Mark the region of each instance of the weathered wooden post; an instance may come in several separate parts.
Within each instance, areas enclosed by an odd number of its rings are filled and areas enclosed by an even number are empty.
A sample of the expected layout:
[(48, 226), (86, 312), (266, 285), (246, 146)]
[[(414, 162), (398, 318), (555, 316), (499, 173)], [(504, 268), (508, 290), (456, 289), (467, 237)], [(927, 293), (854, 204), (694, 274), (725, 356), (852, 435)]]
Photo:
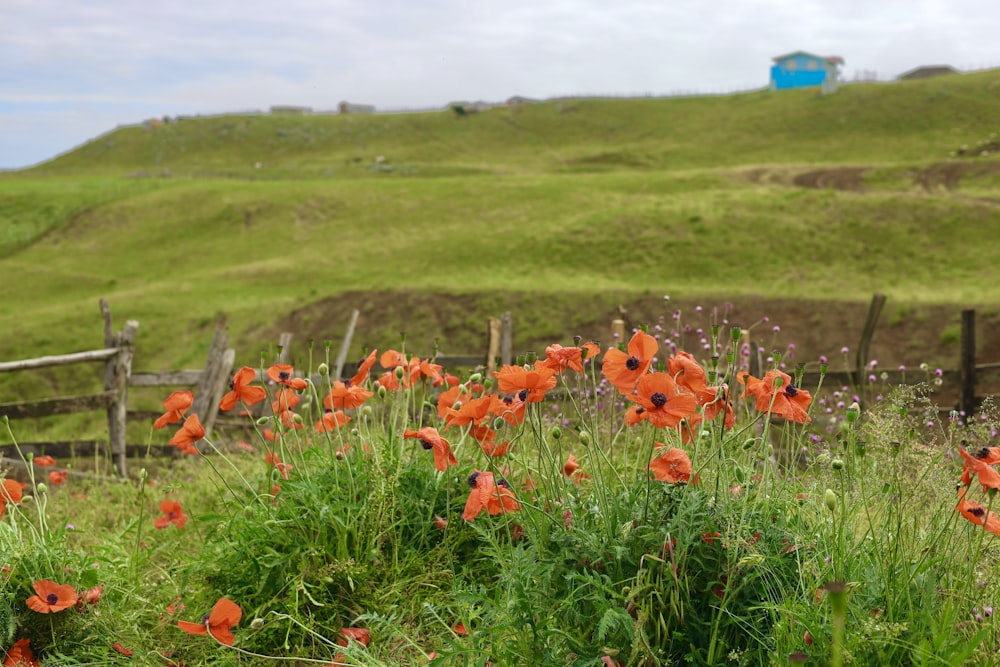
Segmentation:
[(961, 340), (960, 377), (961, 391), (959, 405), (960, 411), (964, 413), (966, 419), (973, 414), (976, 408), (975, 394), (976, 378), (975, 353), (975, 309), (966, 309), (961, 312)]
[[(114, 396), (113, 401), (107, 410), (109, 426), (109, 447), (120, 475), (126, 477), (126, 424), (128, 383), (134, 351), (135, 338), (138, 327), (138, 321), (128, 319), (122, 331), (115, 336), (110, 337), (110, 347), (117, 349), (117, 354), (106, 361), (104, 386), (106, 391), (113, 392)], [(107, 324), (110, 320), (110, 312), (106, 307), (106, 303), (102, 301), (102, 313), (106, 313), (106, 335), (109, 328)]]
[(349, 350), (352, 340), (354, 331), (359, 315), (359, 310), (353, 309), (351, 316), (335, 362), (335, 367), (331, 377), (334, 380), (340, 380), (346, 361)]
[(200, 375), (195, 394), (195, 399), (191, 410), (191, 414), (197, 414), (206, 432), (206, 436), (210, 435), (218, 410), (218, 404), (223, 394), (222, 389), (226, 387), (236, 353), (228, 349), (229, 337), (226, 325), (226, 316), (219, 317), (204, 369)]
[(625, 320), (620, 318), (612, 320), (611, 325), (611, 346), (615, 347), (620, 344), (626, 344), (625, 335)]
[(876, 292), (872, 298), (856, 353), (856, 366), (854, 378), (856, 388), (860, 389), (866, 381), (867, 366), (871, 341), (882, 309), (886, 300), (886, 296)]
[(488, 374), (492, 374), (496, 369), (497, 360), (500, 355), (501, 343), (501, 320), (497, 318), (488, 318), (488, 344), (486, 358), (486, 367)]
[(503, 314), (501, 318), (501, 346), (500, 355), (502, 365), (509, 365), (513, 363), (512, 354), (512, 334), (511, 313), (508, 311)]

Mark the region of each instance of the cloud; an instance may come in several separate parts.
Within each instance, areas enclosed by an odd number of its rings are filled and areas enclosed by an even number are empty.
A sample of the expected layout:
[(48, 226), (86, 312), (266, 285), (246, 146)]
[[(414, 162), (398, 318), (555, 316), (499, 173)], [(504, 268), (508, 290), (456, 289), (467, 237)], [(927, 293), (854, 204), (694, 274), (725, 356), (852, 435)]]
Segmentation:
[[(1000, 65), (993, 43), (1000, 30), (1000, 5), (993, 0), (883, 0), (875, 4), (867, 0), (670, 0), (479, 0), (282, 0), (140, 3), (129, 0), (3, 0), (0, 11), (0, 166), (23, 166), (65, 150), (121, 122), (136, 122), (147, 116), (183, 113), (214, 113), (290, 103), (332, 109), (341, 99), (390, 107), (437, 107), (458, 99), (502, 100), (514, 94), (542, 97), (579, 93), (662, 94), (678, 91), (720, 92), (766, 85), (772, 56), (799, 49), (845, 57), (847, 77), (854, 69), (875, 70), (885, 79), (918, 65), (945, 63), (959, 67)], [(49, 104), (64, 111), (31, 117), (26, 104)], [(54, 150), (53, 136), (66, 142)]]

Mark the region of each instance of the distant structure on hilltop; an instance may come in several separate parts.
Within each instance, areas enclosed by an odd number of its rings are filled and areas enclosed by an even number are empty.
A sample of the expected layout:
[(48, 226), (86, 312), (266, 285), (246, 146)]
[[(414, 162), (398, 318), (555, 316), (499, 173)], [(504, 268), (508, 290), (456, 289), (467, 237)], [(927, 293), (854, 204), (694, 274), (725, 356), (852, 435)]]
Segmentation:
[(839, 56), (821, 56), (802, 51), (794, 52), (774, 57), (770, 73), (770, 88), (775, 90), (819, 86), (823, 87), (823, 93), (835, 91), (840, 78), (840, 67), (844, 64), (844, 60)]
[(956, 69), (948, 65), (934, 65), (930, 66), (922, 66), (915, 68), (903, 73), (898, 76), (898, 80), (911, 80), (951, 74), (956, 74), (961, 73)]
[(312, 108), (303, 106), (283, 105), (270, 106), (270, 113), (276, 115), (306, 115), (312, 113)]
[(374, 113), (376, 109), (374, 105), (362, 104), (355, 104), (345, 101), (341, 101), (338, 106), (339, 113), (343, 114)]

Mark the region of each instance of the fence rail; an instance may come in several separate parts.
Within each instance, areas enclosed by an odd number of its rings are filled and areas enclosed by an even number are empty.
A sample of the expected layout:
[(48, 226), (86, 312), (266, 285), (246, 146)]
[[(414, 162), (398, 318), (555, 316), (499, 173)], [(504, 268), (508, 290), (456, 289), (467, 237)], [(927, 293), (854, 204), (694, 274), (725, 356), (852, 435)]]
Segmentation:
[[(13, 419), (43, 417), (86, 411), (107, 411), (109, 435), (107, 443), (119, 475), (126, 476), (127, 453), (148, 450), (149, 445), (126, 445), (125, 428), (127, 419), (151, 420), (158, 412), (127, 410), (128, 387), (196, 387), (196, 400), (190, 413), (199, 415), (208, 435), (217, 421), (219, 402), (232, 375), (236, 352), (230, 346), (225, 317), (219, 317), (205, 366), (201, 369), (133, 373), (131, 369), (138, 322), (130, 319), (119, 333), (112, 332), (110, 308), (103, 298), (100, 303), (104, 327), (105, 348), (0, 363), (0, 372), (11, 372), (83, 363), (104, 362), (104, 389), (97, 393), (0, 404), (0, 415)], [(848, 386), (861, 396), (863, 388), (883, 382), (891, 385), (912, 384), (926, 380), (926, 374), (915, 371), (879, 371), (874, 383), (869, 380), (868, 353), (886, 297), (876, 293), (872, 299), (857, 348), (854, 369), (849, 371), (804, 372), (800, 381), (804, 387), (815, 387), (823, 377), (824, 387)], [(970, 416), (983, 401), (976, 394), (977, 383), (1000, 381), (1000, 362), (975, 363), (975, 310), (963, 310), (959, 369), (942, 371), (941, 379), (945, 385), (959, 387), (958, 409)], [(501, 318), (489, 318), (486, 345), (485, 353), (439, 356), (434, 361), (449, 369), (481, 367), (488, 372), (514, 362), (511, 315), (505, 312)], [(336, 379), (353, 376), (358, 366), (345, 361), (357, 320), (357, 311), (353, 311), (330, 377)], [(36, 446), (52, 453), (87, 453), (96, 451), (103, 441), (21, 443), (24, 447)], [(763, 349), (748, 340), (751, 349), (750, 373), (760, 378), (763, 365)], [(285, 331), (279, 339), (279, 362), (287, 361), (293, 334)], [(621, 318), (611, 321), (612, 340), (625, 341), (624, 310)], [(326, 380), (314, 373), (311, 378), (318, 387)], [(265, 402), (265, 415), (271, 407)], [(261, 380), (259, 370), (254, 377)]]

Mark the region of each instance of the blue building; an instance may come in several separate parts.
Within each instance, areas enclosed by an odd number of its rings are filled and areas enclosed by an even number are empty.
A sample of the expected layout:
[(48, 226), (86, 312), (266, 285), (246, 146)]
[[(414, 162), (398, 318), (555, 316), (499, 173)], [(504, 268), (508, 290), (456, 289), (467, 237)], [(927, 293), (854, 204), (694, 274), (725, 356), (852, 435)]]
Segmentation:
[(840, 77), (840, 67), (844, 61), (840, 56), (821, 56), (802, 51), (797, 51), (773, 58), (773, 64), (770, 75), (770, 87), (776, 90), (816, 86), (822, 86), (825, 91), (831, 92), (835, 89)]

